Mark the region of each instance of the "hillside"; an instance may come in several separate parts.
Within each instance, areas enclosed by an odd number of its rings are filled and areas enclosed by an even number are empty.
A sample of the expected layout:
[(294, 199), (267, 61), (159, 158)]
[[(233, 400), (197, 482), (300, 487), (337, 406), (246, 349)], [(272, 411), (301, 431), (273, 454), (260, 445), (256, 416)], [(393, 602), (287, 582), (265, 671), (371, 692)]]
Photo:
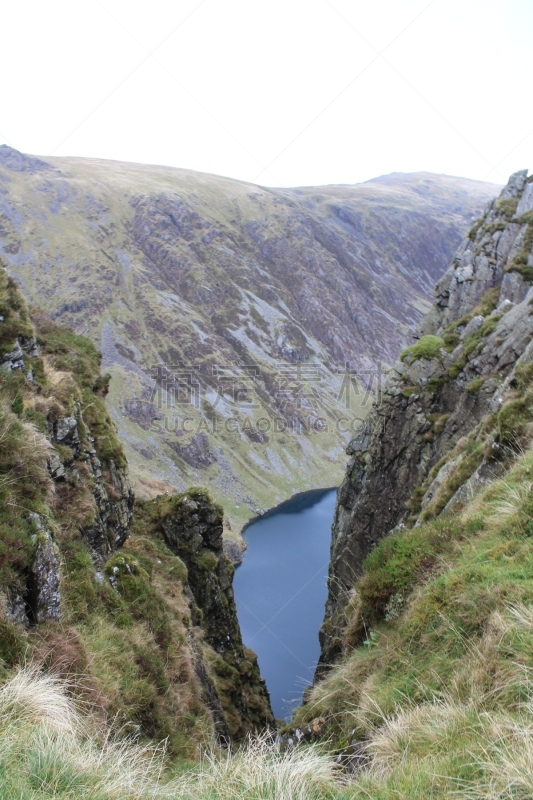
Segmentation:
[(100, 375), (100, 356), (89, 340), (53, 323), (40, 312), (31, 316), (13, 281), (0, 268), (0, 675), (3, 679), (14, 666), (26, 662), (69, 680), (70, 693), (88, 705), (101, 725), (112, 719), (119, 730), (134, 737), (165, 739), (173, 756), (190, 757), (216, 738), (238, 740), (273, 723), (269, 700), (254, 654), (243, 646), (231, 587), (233, 571), (222, 550), (222, 511), (202, 488), (134, 504), (125, 457), (105, 405), (109, 377)]
[(315, 686), (295, 718), (303, 733), (319, 717), (321, 734), (342, 749), (344, 762), (359, 775), (353, 786), (355, 797), (464, 798), (524, 798), (533, 796), (531, 693), (533, 573), (532, 567), (533, 317), (530, 309), (533, 302), (533, 184), (526, 171), (516, 173), (460, 246), (446, 275), (437, 283), (434, 306), (420, 327), (418, 340), (406, 350), (388, 374), (381, 399), (349, 448), (351, 459), (339, 493), (334, 525), (328, 601), (321, 637), (323, 648)]
[(216, 501), (222, 502), (234, 531), (258, 509), (270, 507), (300, 490), (337, 484), (342, 476), (343, 449), (370, 405), (367, 384), (375, 389), (380, 362), (392, 363), (429, 304), (430, 294), (466, 229), (498, 187), (427, 173), (386, 176), (360, 185), (276, 190), (177, 169), (83, 159), (30, 157), (0, 146), (0, 247), (11, 274), (31, 304), (89, 337), (103, 354), (103, 369), (112, 375), (108, 403), (129, 460), (132, 484), (141, 497), (207, 484)]
[[(437, 285), (435, 304), (420, 326), (419, 340), (404, 351), (384, 382), (381, 401), (348, 447), (351, 459), (339, 493), (334, 522), (329, 594), (324, 631), (323, 663), (332, 662), (337, 651), (335, 617), (346, 601), (364, 559), (380, 539), (399, 524), (411, 523), (438, 515), (452, 499), (451, 487), (459, 492), (459, 500), (469, 494), (460, 488), (468, 478), (471, 491), (481, 485), (500, 468), (498, 456), (507, 454), (520, 434), (513, 428), (512, 403), (505, 412), (501, 404), (518, 387), (514, 366), (529, 363), (533, 321), (530, 311), (530, 268), (532, 192), (526, 173), (513, 175), (498, 199), (493, 201), (484, 217), (478, 220), (454, 256), (452, 265)], [(485, 451), (479, 439), (494, 438), (489, 450)], [(501, 425), (506, 413), (511, 414), (504, 431)]]

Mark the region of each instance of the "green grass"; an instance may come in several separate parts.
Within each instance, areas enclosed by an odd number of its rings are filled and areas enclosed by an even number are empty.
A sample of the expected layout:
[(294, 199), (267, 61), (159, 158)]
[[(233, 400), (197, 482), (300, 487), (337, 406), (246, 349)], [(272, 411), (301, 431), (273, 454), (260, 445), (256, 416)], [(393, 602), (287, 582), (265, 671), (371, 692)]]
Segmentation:
[(432, 335), (427, 335), (422, 337), (419, 341), (405, 349), (402, 353), (400, 357), (403, 362), (408, 356), (412, 360), (425, 359), (430, 360), (436, 358), (440, 358), (440, 351), (445, 345), (444, 340), (439, 337)]
[(518, 206), (519, 198), (508, 198), (504, 199), (498, 199), (495, 204), (496, 209), (504, 214), (507, 220), (511, 219), (514, 215)]
[(69, 686), (55, 677), (29, 669), (15, 674), (0, 687), (0, 795), (7, 800), (79, 800), (142, 800), (156, 797), (162, 800), (260, 800), (338, 800), (355, 796), (336, 770), (334, 758), (315, 745), (292, 751), (282, 751), (266, 736), (251, 741), (233, 754), (215, 749), (205, 751), (202, 761), (194, 765), (188, 761), (175, 762), (169, 771), (164, 744), (145, 746), (126, 736), (126, 731), (112, 731), (88, 716), (69, 694)]
[(530, 671), (533, 667), (533, 509), (531, 498), (533, 451), (527, 449), (502, 478), (487, 487), (461, 513), (428, 521), (413, 530), (405, 529), (381, 541), (365, 562), (364, 574), (355, 585), (352, 601), (346, 610), (345, 655), (343, 662), (312, 690), (306, 705), (296, 711), (295, 724), (305, 725), (315, 717), (325, 717), (325, 732), (338, 747), (345, 746), (355, 729), (370, 762), (356, 786), (371, 797), (445, 798), (449, 796), (498, 798), (512, 775), (523, 789), (516, 797), (529, 797), (533, 763)]
[(466, 326), (475, 316), (488, 317), (497, 306), (500, 294), (500, 287), (495, 287), (485, 291), (476, 305), (473, 309), (462, 317), (450, 324), (444, 333), (444, 337), (455, 332), (459, 328)]

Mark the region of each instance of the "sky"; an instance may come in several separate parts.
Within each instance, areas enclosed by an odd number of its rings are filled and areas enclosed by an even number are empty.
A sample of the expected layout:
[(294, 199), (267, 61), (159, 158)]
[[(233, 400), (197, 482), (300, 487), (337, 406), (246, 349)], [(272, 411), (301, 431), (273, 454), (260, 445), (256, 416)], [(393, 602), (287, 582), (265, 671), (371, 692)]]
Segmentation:
[(25, 152), (45, 156), (81, 156), (167, 165), (223, 175), (268, 186), (294, 186), (360, 182), (390, 172), (430, 171), (501, 183), (515, 170), (533, 167), (533, 103), (531, 99), (533, 40), (533, 0), (242, 0), (46, 0), (20, 0), (2, 7), (0, 141)]

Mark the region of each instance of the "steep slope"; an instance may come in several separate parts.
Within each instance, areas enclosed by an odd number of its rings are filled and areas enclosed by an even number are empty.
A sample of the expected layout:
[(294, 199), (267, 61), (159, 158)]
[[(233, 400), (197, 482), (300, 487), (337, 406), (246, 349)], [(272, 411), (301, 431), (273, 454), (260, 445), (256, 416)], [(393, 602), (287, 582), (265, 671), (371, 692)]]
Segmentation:
[(182, 170), (82, 159), (36, 159), (3, 146), (0, 150), (0, 244), (10, 271), (31, 303), (89, 336), (104, 354), (104, 368), (113, 374), (109, 403), (128, 456), (134, 487), (143, 496), (192, 484), (208, 485), (237, 528), (258, 508), (270, 507), (298, 490), (336, 484), (340, 478), (339, 455), (368, 407), (367, 385), (375, 383), (380, 361), (391, 363), (428, 306), (427, 299), (471, 219), (495, 192), (493, 185), (428, 174), (387, 176), (361, 185), (274, 190)]
[(81, 696), (104, 721), (109, 716), (131, 734), (167, 739), (173, 754), (194, 755), (199, 745), (213, 740), (214, 734), (235, 740), (273, 723), (268, 696), (253, 653), (243, 647), (232, 590), (232, 568), (222, 551), (222, 511), (201, 488), (135, 505), (129, 485), (127, 463), (105, 404), (110, 376), (100, 375), (100, 356), (91, 341), (51, 322), (40, 312), (30, 316), (19, 292), (3, 267), (0, 271), (0, 674), (27, 659), (70, 678)]
[(533, 258), (533, 185), (526, 172), (516, 173), (460, 246), (447, 273), (436, 286), (434, 307), (421, 324), (419, 341), (407, 348), (385, 379), (380, 401), (349, 446), (348, 470), (339, 491), (334, 523), (326, 616), (321, 633), (322, 651), (319, 674), (341, 654), (345, 612), (356, 577), (361, 573), (363, 561), (382, 537), (401, 524), (417, 524), (458, 506), (503, 467), (505, 457), (521, 446), (525, 423), (531, 418), (528, 365), (532, 358), (533, 318), (530, 305)]

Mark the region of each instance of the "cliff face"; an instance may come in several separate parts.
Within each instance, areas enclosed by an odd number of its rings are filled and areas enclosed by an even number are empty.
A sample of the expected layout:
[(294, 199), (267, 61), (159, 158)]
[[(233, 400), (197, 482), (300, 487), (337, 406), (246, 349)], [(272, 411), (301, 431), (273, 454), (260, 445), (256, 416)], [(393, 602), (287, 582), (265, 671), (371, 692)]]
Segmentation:
[(0, 272), (0, 673), (29, 657), (54, 671), (83, 679), (82, 695), (104, 716), (110, 715), (140, 735), (168, 739), (172, 750), (188, 756), (215, 734), (224, 739), (237, 739), (273, 723), (268, 694), (259, 673), (255, 654), (243, 647), (232, 592), (232, 568), (222, 551), (222, 512), (201, 489), (183, 496), (166, 496), (134, 508), (134, 496), (129, 485), (127, 463), (105, 404), (110, 375), (100, 375), (100, 355), (89, 340), (53, 323), (38, 312), (31, 316), (15, 285), (2, 268)]
[(211, 501), (205, 490), (191, 489), (183, 495), (161, 497), (143, 504), (141, 513), (144, 520), (149, 522), (153, 530), (161, 535), (171, 551), (181, 559), (187, 568), (187, 582), (186, 593), (190, 604), (193, 623), (202, 630), (202, 641), (198, 647), (205, 661), (209, 663), (215, 691), (220, 703), (222, 713), (217, 711), (217, 725), (221, 735), (241, 739), (250, 729), (261, 730), (275, 725), (265, 684), (260, 674), (255, 654), (243, 645), (232, 586), (233, 566), (224, 554), (222, 541), (223, 521), (223, 509)]
[(320, 634), (322, 647), (318, 676), (341, 655), (346, 608), (355, 579), (361, 574), (363, 561), (379, 540), (400, 524), (412, 525), (455, 509), (501, 469), (502, 462), (520, 447), (527, 394), (523, 369), (533, 359), (531, 306), (533, 271), (533, 184), (525, 171), (514, 174), (498, 199), (493, 201), (460, 246), (448, 271), (436, 286), (434, 307), (420, 325), (419, 340), (405, 351), (386, 378), (372, 413), (348, 447), (350, 459), (338, 496), (333, 529), (328, 598), (324, 623)]
[[(274, 506), (297, 491), (338, 484), (342, 474), (342, 455), (349, 437), (349, 422), (366, 414), (364, 383), (375, 373), (378, 359), (391, 363), (428, 307), (431, 293), (465, 231), (497, 187), (457, 178), (427, 174), (393, 175), (358, 185), (275, 190), (178, 169), (84, 159), (54, 158), (39, 160), (0, 146), (0, 251), (28, 301), (91, 339), (104, 356), (103, 367), (113, 375), (107, 402), (127, 455), (133, 485), (139, 497), (152, 497), (162, 491), (183, 491), (190, 485), (207, 485), (236, 530), (258, 510)], [(347, 410), (345, 363), (360, 373)]]

